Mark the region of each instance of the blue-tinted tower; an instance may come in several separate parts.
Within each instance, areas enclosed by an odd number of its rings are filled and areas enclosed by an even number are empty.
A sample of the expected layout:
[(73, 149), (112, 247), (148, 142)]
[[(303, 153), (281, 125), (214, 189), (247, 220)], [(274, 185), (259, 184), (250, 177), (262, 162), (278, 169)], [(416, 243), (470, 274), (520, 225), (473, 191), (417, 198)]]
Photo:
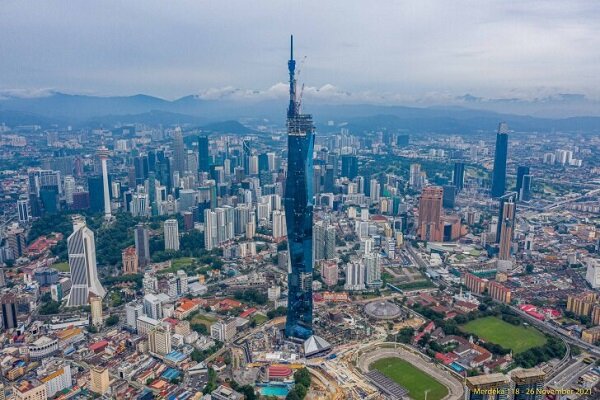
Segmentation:
[(491, 198), (497, 198), (503, 196), (506, 190), (506, 172), (508, 148), (508, 128), (507, 124), (503, 122), (499, 126), (497, 134), (496, 141), (494, 164), (492, 179)]
[(291, 41), (291, 56), (288, 62), (290, 99), (287, 114), (288, 150), (287, 176), (285, 186), (284, 205), (286, 216), (288, 247), (288, 306), (285, 333), (288, 338), (306, 339), (313, 334), (313, 306), (312, 291), (313, 269), (312, 246), (313, 202), (312, 184), (314, 131), (314, 127), (311, 114), (301, 114), (300, 103), (296, 96), (295, 62), (293, 55), (293, 35)]

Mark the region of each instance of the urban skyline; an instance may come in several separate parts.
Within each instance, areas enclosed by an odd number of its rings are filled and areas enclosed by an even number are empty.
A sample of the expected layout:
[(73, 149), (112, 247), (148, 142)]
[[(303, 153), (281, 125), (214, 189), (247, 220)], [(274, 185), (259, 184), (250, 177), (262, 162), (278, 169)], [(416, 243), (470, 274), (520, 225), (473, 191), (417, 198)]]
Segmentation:
[[(99, 21), (74, 21), (64, 32), (85, 26), (64, 45), (80, 56), (61, 72), (71, 84), (82, 84), (75, 71), (86, 71), (88, 84), (108, 91), (138, 86), (175, 93), (206, 78), (216, 85), (229, 78), (245, 87), (264, 85), (263, 73), (273, 81), (288, 80), (269, 93), (231, 90), (167, 101), (143, 95), (119, 97), (78, 96), (55, 93), (31, 97), (0, 94), (0, 341), (2, 345), (0, 400), (93, 399), (280, 400), (492, 400), (593, 400), (600, 396), (600, 117), (580, 116), (594, 101), (567, 93), (530, 102), (448, 97), (443, 107), (398, 107), (393, 92), (420, 93), (429, 86), (451, 92), (469, 86), (497, 93), (512, 85), (526, 93), (545, 80), (588, 82), (595, 49), (580, 51), (595, 42), (595, 4), (581, 0), (570, 5), (491, 2), (485, 7), (432, 3), (322, 4), (316, 14), (314, 4), (240, 5), (224, 19), (222, 5), (177, 4), (162, 13), (151, 35), (161, 35), (177, 22), (179, 29), (147, 48), (147, 23), (156, 18), (157, 5), (151, 0), (127, 26), (118, 24), (136, 4), (108, 4), (94, 16), (110, 29), (90, 33)], [(62, 4), (51, 10), (42, 6), (0, 28), (9, 32), (27, 21), (44, 19), (6, 45), (19, 70), (0, 60), (10, 85), (56, 79), (57, 56), (65, 64), (72, 58), (56, 50), (52, 35)], [(37, 61), (25, 64), (15, 45), (38, 30), (49, 34), (25, 52)], [(319, 83), (335, 80), (378, 95), (366, 99)], [(458, 57), (453, 52), (481, 48), (485, 50)], [(463, 102), (480, 106), (480, 110), (450, 106)], [(64, 16), (81, 14), (80, 5), (73, 5)], [(238, 20), (234, 43), (227, 26)], [(10, 11), (23, 13), (22, 4), (8, 3)], [(336, 34), (322, 34), (325, 19)], [(191, 47), (201, 55), (175, 54)], [(596, 91), (595, 83), (585, 85), (586, 94)], [(462, 42), (446, 46), (460, 32)], [(296, 29), (309, 16), (313, 23)], [(255, 23), (270, 15), (270, 24)], [(101, 17), (118, 9), (111, 20)], [(104, 47), (102, 63), (95, 55)], [(498, 106), (511, 113), (489, 111)]]

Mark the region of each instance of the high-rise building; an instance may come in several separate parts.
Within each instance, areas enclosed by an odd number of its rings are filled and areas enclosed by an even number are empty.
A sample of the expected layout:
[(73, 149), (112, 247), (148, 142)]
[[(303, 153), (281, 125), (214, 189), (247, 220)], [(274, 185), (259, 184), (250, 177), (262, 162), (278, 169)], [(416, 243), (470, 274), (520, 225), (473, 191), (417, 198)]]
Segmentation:
[(502, 219), (497, 222), (500, 226), (499, 254), (498, 259), (501, 260), (510, 260), (512, 243), (514, 232), (514, 225), (516, 209), (516, 205), (514, 202), (514, 196), (502, 203), (503, 210), (502, 211)]
[(95, 296), (90, 296), (91, 315), (91, 319), (92, 325), (97, 326), (101, 326), (103, 323), (102, 302), (102, 298)]
[(122, 252), (122, 272), (124, 275), (131, 274), (138, 274), (138, 256), (134, 246), (126, 247)]
[(547, 398), (543, 391), (546, 375), (545, 371), (536, 367), (531, 369), (518, 369), (511, 372), (510, 376), (512, 383), (512, 393), (514, 393), (514, 400), (541, 400)]
[(158, 320), (163, 318), (162, 300), (158, 296), (151, 293), (149, 293), (144, 296), (143, 300), (144, 314), (150, 318)]
[(274, 210), (272, 216), (272, 233), (273, 239), (277, 240), (286, 237), (286, 213), (278, 210)]
[(355, 262), (349, 262), (346, 266), (346, 272), (345, 270), (346, 280), (344, 286), (345, 290), (365, 290), (365, 276), (366, 278), (365, 270), (365, 266), (363, 263)]
[(339, 279), (339, 274), (338, 265), (336, 261), (332, 260), (326, 260), (321, 263), (321, 277), (325, 285), (330, 286), (335, 286)]
[(5, 295), (1, 297), (2, 319), (2, 326), (5, 330), (17, 328), (18, 324), (17, 317), (17, 299), (14, 294), (10, 293)]
[(288, 150), (288, 160), (284, 204), (288, 237), (288, 255), (289, 259), (288, 284), (288, 303), (285, 336), (306, 339), (313, 335), (313, 313), (312, 280), (313, 273), (312, 250), (313, 200), (311, 177), (312, 173), (314, 137), (314, 127), (311, 115), (301, 113), (300, 102), (296, 96), (295, 61), (293, 57), (293, 36), (291, 42), (291, 55), (288, 63), (290, 100), (287, 114)]
[(10, 250), (11, 250), (13, 258), (17, 259), (21, 257), (25, 254), (27, 250), (26, 245), (25, 230), (20, 227), (18, 223), (13, 223), (7, 227), (5, 232), (7, 245)]
[(27, 223), (31, 219), (31, 215), (29, 201), (27, 198), (22, 198), (17, 201), (17, 205), (19, 222), (22, 223)]
[(499, 126), (496, 138), (496, 142), (494, 163), (492, 179), (492, 183), (491, 196), (495, 199), (504, 195), (506, 188), (506, 170), (508, 150), (508, 125), (503, 121)]
[(455, 207), (456, 195), (457, 188), (453, 185), (444, 185), (443, 188), (443, 208), (452, 209)]
[(454, 166), (453, 178), (452, 182), (457, 191), (461, 191), (464, 187), (464, 182), (465, 164), (462, 162), (456, 162)]
[(108, 175), (107, 164), (107, 160), (109, 156), (109, 152), (107, 148), (103, 145), (98, 149), (97, 154), (101, 162), (102, 173), (103, 189), (103, 201), (104, 217), (106, 221), (110, 221), (112, 218), (111, 211), (110, 196), (109, 187), (110, 185)]
[(74, 232), (67, 238), (68, 258), (72, 285), (67, 304), (70, 307), (87, 305), (91, 295), (95, 295), (101, 298), (105, 297), (106, 292), (99, 281), (96, 262), (95, 244), (94, 233), (87, 227), (84, 219), (80, 216), (75, 216), (73, 222)]
[(171, 250), (178, 251), (180, 244), (179, 240), (178, 223), (177, 219), (169, 219), (164, 221), (164, 232), (165, 250)]
[(476, 376), (466, 378), (465, 387), (466, 391), (465, 396), (465, 400), (506, 400), (510, 399), (512, 394), (510, 390), (510, 379), (503, 374), (499, 373), (492, 373), (494, 374)]
[[(502, 226), (502, 221), (505, 219), (504, 214), (504, 204), (508, 202), (516, 203), (517, 199), (517, 194), (514, 192), (508, 192), (502, 196), (498, 200), (499, 204), (498, 223), (496, 226), (496, 243), (500, 243), (500, 238)], [(516, 207), (515, 212), (512, 216), (512, 225), (514, 228), (516, 217)], [(514, 235), (514, 231), (510, 232)], [(511, 236), (511, 241), (513, 238)]]
[(181, 128), (177, 127), (174, 132), (173, 137), (173, 141), (174, 159), (173, 168), (171, 172), (179, 172), (180, 178), (184, 174), (186, 170), (185, 165), (185, 149), (183, 137), (182, 133)]
[(419, 199), (419, 213), (417, 234), (421, 240), (432, 241), (442, 241), (443, 237), (443, 230), (441, 217), (442, 215), (443, 191), (442, 187), (431, 186), (423, 189), (423, 190)]
[(363, 260), (365, 264), (365, 285), (370, 288), (379, 287), (383, 284), (381, 277), (381, 256), (378, 254), (372, 253), (364, 256)]
[(126, 315), (126, 326), (134, 330), (137, 328), (137, 320), (139, 316), (143, 315), (144, 308), (142, 304), (135, 302), (127, 303), (125, 307)]
[(521, 193), (521, 189), (523, 186), (523, 179), (525, 175), (530, 175), (530, 167), (528, 166), (518, 166), (517, 169), (517, 175), (516, 182), (515, 191), (517, 194), (519, 199), (522, 200), (520, 195)]
[(341, 176), (346, 177), (351, 180), (352, 180), (358, 176), (358, 160), (356, 156), (352, 155), (342, 155), (341, 160), (342, 160), (341, 165), (342, 163), (341, 170)]
[[(99, 212), (104, 211), (104, 198), (105, 200), (104, 190), (103, 175), (96, 175), (94, 176), (89, 176), (87, 181), (88, 183), (89, 203), (89, 207), (91, 211), (95, 212)], [(109, 179), (110, 182), (110, 176)]]
[(409, 186), (414, 189), (420, 189), (423, 185), (423, 176), (421, 170), (421, 165), (419, 164), (411, 164), (410, 166), (409, 181)]
[(170, 324), (160, 324), (152, 329), (148, 334), (149, 351), (156, 354), (161, 355), (166, 355), (172, 351)]
[(323, 221), (318, 221), (313, 226), (313, 261), (328, 259), (332, 259), (335, 257), (336, 235), (335, 227), (326, 223)]
[(531, 199), (532, 183), (532, 177), (533, 176), (528, 173), (522, 176), (522, 181), (518, 192), (519, 200), (524, 201), (530, 201)]
[(43, 376), (40, 377), (40, 381), (45, 384), (48, 398), (52, 398), (59, 392), (72, 387), (72, 377), (70, 364), (66, 362), (58, 362), (57, 364), (53, 363), (47, 368), (42, 368)]
[(138, 265), (141, 269), (150, 261), (149, 242), (149, 237), (148, 228), (143, 224), (137, 224), (134, 231), (135, 247), (136, 252), (138, 259)]
[(105, 394), (108, 390), (110, 385), (109, 373), (107, 368), (99, 366), (92, 366), (90, 369), (90, 391), (101, 395)]
[(209, 172), (210, 163), (209, 148), (209, 141), (207, 136), (198, 136), (198, 166), (199, 172)]
[(210, 330), (210, 334), (213, 339), (218, 340), (222, 342), (227, 342), (231, 340), (235, 335), (237, 330), (236, 325), (236, 318), (230, 318), (226, 320), (222, 320), (218, 321), (211, 325)]
[(75, 191), (75, 180), (73, 176), (69, 175), (64, 177), (64, 188), (65, 200), (68, 205), (71, 205), (73, 202), (73, 194)]

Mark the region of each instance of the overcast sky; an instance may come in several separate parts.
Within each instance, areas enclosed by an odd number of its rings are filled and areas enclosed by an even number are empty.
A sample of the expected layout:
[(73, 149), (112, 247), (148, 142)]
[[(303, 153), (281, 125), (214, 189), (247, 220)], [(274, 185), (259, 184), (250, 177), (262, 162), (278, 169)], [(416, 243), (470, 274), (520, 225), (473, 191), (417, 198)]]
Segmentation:
[(53, 89), (66, 92), (110, 95), (149, 94), (171, 99), (190, 94), (220, 95), (223, 88), (257, 89), (267, 93), (281, 91), (278, 83), (286, 81), (289, 35), (294, 32), (298, 57), (307, 56), (301, 78), (310, 88), (321, 88), (333, 96), (351, 92), (368, 98), (383, 95), (398, 99), (433, 96), (459, 96), (467, 93), (487, 97), (523, 97), (559, 93), (582, 93), (595, 98), (600, 97), (600, 1), (418, 0), (407, 1), (393, 0), (360, 1), (346, 0), (273, 1), (223, 0), (202, 1), (126, 0), (78, 1), (0, 0), (0, 89)]

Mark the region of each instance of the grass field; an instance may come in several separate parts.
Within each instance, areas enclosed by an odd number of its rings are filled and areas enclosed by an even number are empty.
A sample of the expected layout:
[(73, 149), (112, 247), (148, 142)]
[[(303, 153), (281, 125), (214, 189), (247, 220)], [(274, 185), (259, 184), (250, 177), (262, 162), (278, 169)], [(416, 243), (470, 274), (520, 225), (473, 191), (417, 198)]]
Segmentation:
[(414, 400), (425, 400), (425, 391), (428, 390), (427, 396), (427, 400), (439, 400), (445, 397), (448, 393), (447, 388), (429, 375), (414, 366), (408, 362), (398, 358), (385, 358), (377, 361), (370, 365), (370, 369), (377, 370), (409, 391), (409, 396)]
[(267, 321), (268, 320), (267, 316), (266, 316), (262, 314), (256, 313), (251, 317), (251, 321), (255, 321), (256, 325), (260, 325)]
[(70, 271), (69, 264), (66, 262), (62, 262), (60, 263), (56, 263), (51, 265), (51, 268), (53, 268), (59, 271), (60, 272), (68, 272)]
[(514, 354), (523, 352), (531, 348), (541, 346), (546, 343), (546, 339), (544, 335), (533, 327), (525, 326), (516, 326), (506, 322), (496, 317), (486, 317), (477, 319), (460, 326), (460, 329), (465, 332), (474, 334), (486, 341), (499, 345), (507, 349), (511, 349)]
[(192, 324), (202, 324), (206, 326), (210, 333), (210, 327), (215, 321), (216, 323), (216, 319), (210, 316), (203, 314), (197, 314), (192, 318), (191, 323)]

